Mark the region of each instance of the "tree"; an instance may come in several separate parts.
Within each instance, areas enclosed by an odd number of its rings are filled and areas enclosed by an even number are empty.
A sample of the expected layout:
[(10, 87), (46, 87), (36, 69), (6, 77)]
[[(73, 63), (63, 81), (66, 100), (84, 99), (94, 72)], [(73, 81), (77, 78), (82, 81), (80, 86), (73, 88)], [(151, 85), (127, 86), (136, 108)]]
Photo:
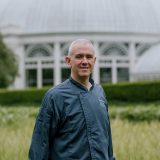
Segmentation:
[(8, 48), (7, 47), (4, 43), (2, 39), (2, 37), (0, 34), (0, 88), (5, 88), (7, 87), (14, 82), (16, 75), (17, 75), (18, 67), (16, 58), (12, 51)]

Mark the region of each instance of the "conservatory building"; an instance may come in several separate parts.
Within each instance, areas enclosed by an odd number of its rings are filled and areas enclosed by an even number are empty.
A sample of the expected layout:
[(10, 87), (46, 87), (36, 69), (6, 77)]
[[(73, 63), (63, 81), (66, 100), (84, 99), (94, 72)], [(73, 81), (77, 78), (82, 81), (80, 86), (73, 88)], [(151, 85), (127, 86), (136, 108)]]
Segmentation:
[[(12, 87), (17, 89), (29, 87), (36, 87), (40, 88), (46, 86), (50, 86), (59, 84), (70, 76), (70, 70), (65, 62), (65, 56), (67, 55), (69, 46), (72, 41), (78, 38), (85, 38), (91, 40), (95, 48), (97, 60), (92, 76), (97, 83), (104, 83), (102, 82), (114, 83), (138, 80), (136, 73), (138, 62), (147, 52), (150, 48), (150, 55), (152, 51), (151, 47), (160, 42), (160, 2), (156, 0), (137, 0), (131, 1), (117, 0), (81, 0), (77, 1), (73, 0), (46, 0), (2, 0), (0, 3), (0, 31), (3, 35), (4, 41), (9, 48), (13, 51), (17, 58), (18, 62), (18, 74)], [(154, 57), (158, 54), (160, 55), (158, 48), (156, 54), (154, 50)], [(140, 68), (146, 67), (144, 61)], [(154, 75), (149, 78), (154, 80)], [(147, 56), (151, 60), (153, 56)], [(158, 57), (160, 62), (160, 56), (156, 56)]]

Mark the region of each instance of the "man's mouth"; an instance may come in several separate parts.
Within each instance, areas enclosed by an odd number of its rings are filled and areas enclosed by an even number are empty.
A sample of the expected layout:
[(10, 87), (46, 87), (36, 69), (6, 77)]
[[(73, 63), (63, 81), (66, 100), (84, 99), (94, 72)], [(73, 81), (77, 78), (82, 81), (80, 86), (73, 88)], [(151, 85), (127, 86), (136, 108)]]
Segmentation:
[(80, 69), (84, 69), (84, 70), (89, 68), (87, 67), (80, 67)]

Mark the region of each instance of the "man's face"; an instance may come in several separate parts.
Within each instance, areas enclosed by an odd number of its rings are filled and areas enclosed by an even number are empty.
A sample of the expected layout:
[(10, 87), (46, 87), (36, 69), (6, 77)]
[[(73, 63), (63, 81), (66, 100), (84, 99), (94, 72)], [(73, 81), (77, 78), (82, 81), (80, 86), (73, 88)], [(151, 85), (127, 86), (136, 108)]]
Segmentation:
[(93, 51), (93, 48), (88, 44), (78, 44), (73, 47), (71, 55), (67, 56), (66, 60), (67, 64), (71, 67), (71, 74), (74, 78), (78, 79), (77, 78), (89, 77), (92, 71), (96, 60), (95, 55)]

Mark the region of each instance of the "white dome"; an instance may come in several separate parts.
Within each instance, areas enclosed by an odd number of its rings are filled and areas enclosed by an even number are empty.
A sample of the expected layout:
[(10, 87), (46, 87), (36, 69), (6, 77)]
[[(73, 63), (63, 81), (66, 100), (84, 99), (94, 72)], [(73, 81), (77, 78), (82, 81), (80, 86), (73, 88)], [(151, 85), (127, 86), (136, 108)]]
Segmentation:
[(135, 66), (134, 71), (133, 69), (133, 74), (136, 80), (137, 79), (159, 79), (160, 77), (160, 44), (156, 45), (152, 47), (143, 54), (140, 58)]
[(13, 0), (0, 0), (0, 27), (11, 26), (17, 26), (21, 28), (25, 32), (75, 32), (118, 32), (153, 33), (160, 33), (160, 11), (159, 7), (160, 5), (160, 1), (154, 0)]
[(135, 66), (134, 71), (136, 73), (153, 73), (160, 72), (160, 44), (152, 47), (147, 51), (143, 54)]

